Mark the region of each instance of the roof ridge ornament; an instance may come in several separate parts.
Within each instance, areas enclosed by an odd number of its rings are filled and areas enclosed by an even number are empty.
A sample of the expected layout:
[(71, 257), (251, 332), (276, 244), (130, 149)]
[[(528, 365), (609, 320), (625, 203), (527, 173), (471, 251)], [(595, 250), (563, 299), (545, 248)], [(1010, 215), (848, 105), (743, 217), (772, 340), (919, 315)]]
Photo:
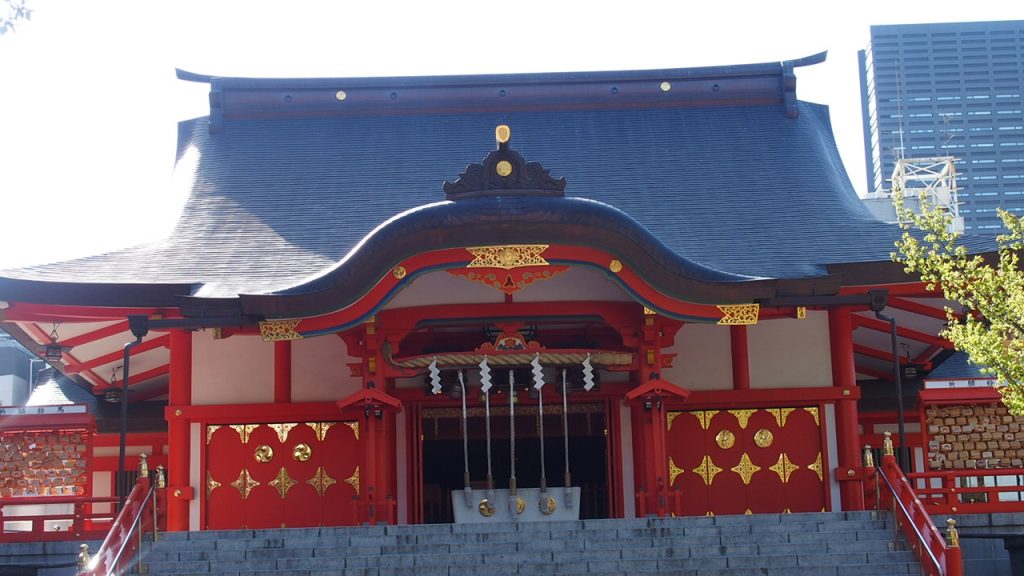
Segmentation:
[(528, 162), (516, 151), (510, 148), (511, 129), (508, 125), (502, 124), (494, 129), (498, 148), (488, 154), (480, 164), (470, 164), (454, 183), (446, 180), (443, 186), (447, 200), (460, 200), (477, 197), (510, 195), (523, 196), (549, 196), (564, 197), (566, 182), (564, 177), (557, 179), (552, 178), (547, 170), (539, 162)]

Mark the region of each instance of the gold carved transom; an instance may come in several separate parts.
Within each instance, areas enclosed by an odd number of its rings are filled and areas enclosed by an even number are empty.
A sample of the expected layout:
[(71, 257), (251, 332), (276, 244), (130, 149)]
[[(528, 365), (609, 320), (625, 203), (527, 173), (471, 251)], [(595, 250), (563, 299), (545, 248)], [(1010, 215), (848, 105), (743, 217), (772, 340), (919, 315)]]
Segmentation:
[(295, 330), (301, 320), (280, 320), (276, 321), (260, 321), (259, 324), (261, 337), (265, 341), (285, 341), (301, 339), (304, 337)]
[(289, 476), (285, 467), (281, 467), (277, 476), (274, 480), (271, 480), (268, 484), (277, 490), (281, 498), (284, 499), (290, 489), (298, 483)]
[(319, 467), (313, 477), (305, 481), (317, 490), (318, 494), (322, 497), (326, 492), (329, 487), (337, 482), (336, 480), (328, 475), (323, 467)]
[(466, 248), (475, 258), (467, 266), (467, 268), (480, 268), (487, 267), (509, 269), (525, 266), (545, 266), (549, 264), (542, 255), (549, 245), (508, 245), (504, 246), (497, 246)]
[(748, 455), (744, 453), (741, 458), (740, 463), (736, 466), (730, 469), (732, 471), (739, 475), (745, 485), (749, 485), (752, 476), (757, 472), (761, 470), (761, 468), (753, 464)]
[(779, 457), (778, 461), (773, 465), (768, 468), (777, 474), (783, 483), (788, 483), (790, 477), (793, 472), (799, 469), (799, 467), (791, 462), (786, 454), (782, 453)]
[(685, 470), (677, 466), (674, 461), (670, 455), (669, 460), (669, 469), (670, 479), (669, 486), (671, 487), (674, 483), (677, 477), (685, 472)]
[(718, 305), (717, 308), (722, 312), (723, 317), (716, 323), (720, 325), (752, 325), (757, 324), (759, 317), (759, 304), (753, 304), (729, 305)]
[(343, 481), (352, 486), (354, 489), (357, 496), (360, 494), (360, 473), (358, 465), (354, 471), (353, 475)]
[(243, 468), (239, 476), (235, 481), (231, 482), (231, 486), (235, 487), (240, 494), (243, 500), (247, 499), (252, 489), (260, 485), (260, 483), (252, 478), (249, 473), (248, 470)]
[(733, 414), (736, 418), (742, 430), (747, 428), (748, 422), (750, 418), (757, 410), (753, 409), (739, 409), (735, 410), (729, 410), (729, 413)]
[(724, 470), (722, 468), (715, 466), (709, 455), (705, 455), (700, 465), (692, 471), (704, 480), (706, 485), (710, 486), (712, 483), (715, 476)]

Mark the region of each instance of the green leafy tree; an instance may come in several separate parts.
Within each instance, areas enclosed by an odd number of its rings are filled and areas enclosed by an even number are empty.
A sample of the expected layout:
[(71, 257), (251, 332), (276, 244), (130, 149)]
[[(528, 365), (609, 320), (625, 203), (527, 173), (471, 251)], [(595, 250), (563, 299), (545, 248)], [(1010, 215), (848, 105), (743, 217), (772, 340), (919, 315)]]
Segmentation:
[(1008, 233), (997, 236), (998, 250), (994, 255), (970, 254), (960, 241), (960, 233), (950, 232), (952, 216), (925, 197), (920, 198), (920, 214), (905, 207), (902, 190), (894, 190), (894, 199), (903, 232), (892, 256), (895, 261), (905, 264), (907, 273), (918, 274), (929, 290), (939, 290), (949, 300), (959, 303), (969, 313), (960, 315), (947, 306), (948, 326), (940, 334), (951, 341), (957, 349), (968, 353), (972, 361), (1005, 384), (1001, 390), (1004, 402), (1014, 414), (1024, 414), (1024, 277), (1019, 260), (1024, 241), (1024, 220), (1000, 209), (999, 214)]
[(28, 8), (26, 4), (26, 0), (0, 0), (0, 36), (10, 31), (15, 31), (18, 20), (23, 20), (27, 21), (31, 19), (32, 9)]

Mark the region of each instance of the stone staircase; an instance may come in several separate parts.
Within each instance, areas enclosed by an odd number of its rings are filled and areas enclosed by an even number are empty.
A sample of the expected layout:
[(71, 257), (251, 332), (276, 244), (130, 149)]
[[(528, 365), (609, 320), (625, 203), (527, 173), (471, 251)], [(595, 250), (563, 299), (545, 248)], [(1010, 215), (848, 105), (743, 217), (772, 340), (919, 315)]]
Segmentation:
[(362, 576), (505, 574), (631, 574), (653, 572), (698, 576), (796, 575), (821, 576), (884, 576), (919, 573), (919, 566), (910, 551), (892, 551), (892, 523), (872, 512), (842, 513), (594, 520), (547, 523), (424, 525), (224, 531), (162, 534), (158, 542), (146, 545), (143, 570), (151, 575), (304, 576), (327, 574)]

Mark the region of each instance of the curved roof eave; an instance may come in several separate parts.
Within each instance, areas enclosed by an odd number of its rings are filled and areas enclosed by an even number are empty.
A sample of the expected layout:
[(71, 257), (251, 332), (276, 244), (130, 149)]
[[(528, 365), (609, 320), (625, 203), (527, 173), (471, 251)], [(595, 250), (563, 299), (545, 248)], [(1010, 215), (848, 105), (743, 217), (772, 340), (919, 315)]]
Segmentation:
[(453, 248), (515, 244), (549, 244), (597, 248), (619, 259), (652, 287), (667, 296), (688, 302), (718, 304), (748, 302), (777, 295), (781, 284), (789, 286), (787, 290), (803, 293), (835, 292), (839, 284), (822, 267), (820, 275), (811, 278), (781, 279), (746, 276), (714, 269), (673, 252), (634, 219), (616, 208), (591, 199), (499, 196), (455, 202), (440, 202), (415, 208), (390, 219), (374, 230), (335, 266), (295, 286), (269, 294), (243, 294), (239, 296), (244, 314), (272, 317), (296, 317), (322, 314), (341, 309), (359, 300), (393, 267), (407, 258), (424, 252)]

